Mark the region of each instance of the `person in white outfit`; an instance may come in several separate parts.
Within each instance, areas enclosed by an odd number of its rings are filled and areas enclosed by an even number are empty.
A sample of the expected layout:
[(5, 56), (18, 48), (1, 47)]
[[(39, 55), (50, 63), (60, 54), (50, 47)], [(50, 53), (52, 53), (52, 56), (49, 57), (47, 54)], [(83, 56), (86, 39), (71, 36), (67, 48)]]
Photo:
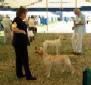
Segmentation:
[(4, 28), (4, 43), (5, 43), (10, 39), (11, 40), (12, 33), (11, 30), (11, 26), (12, 22), (8, 16), (7, 14), (6, 16), (4, 16), (2, 21), (1, 22)]
[(74, 19), (74, 25), (72, 29), (74, 30), (74, 32), (72, 36), (72, 47), (75, 54), (82, 54), (82, 40), (83, 36), (86, 32), (85, 23), (86, 25), (85, 16), (81, 13), (80, 9), (76, 8), (75, 10), (74, 8), (74, 12), (76, 16)]
[(37, 29), (36, 25), (37, 23), (34, 16), (32, 14), (30, 19), (30, 16), (28, 20), (29, 30), (32, 30), (35, 35), (37, 33)]

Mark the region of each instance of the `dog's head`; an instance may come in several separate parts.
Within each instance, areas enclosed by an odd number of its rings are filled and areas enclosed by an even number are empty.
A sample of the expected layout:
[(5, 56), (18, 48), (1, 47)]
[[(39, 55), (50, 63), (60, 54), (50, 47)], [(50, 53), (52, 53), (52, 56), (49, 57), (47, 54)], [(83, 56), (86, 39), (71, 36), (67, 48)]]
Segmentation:
[(43, 47), (38, 47), (40, 48), (36, 47), (35, 48), (35, 53), (37, 53), (39, 55), (43, 56)]

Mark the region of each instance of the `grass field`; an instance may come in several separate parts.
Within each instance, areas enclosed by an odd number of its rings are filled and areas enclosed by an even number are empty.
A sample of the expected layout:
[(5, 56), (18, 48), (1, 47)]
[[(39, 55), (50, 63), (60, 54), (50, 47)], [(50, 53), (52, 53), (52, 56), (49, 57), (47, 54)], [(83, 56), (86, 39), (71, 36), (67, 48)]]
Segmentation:
[[(91, 44), (91, 34), (86, 34), (86, 36), (84, 36), (83, 41), (83, 54), (81, 55), (76, 55), (72, 54), (71, 39), (72, 34), (59, 34), (62, 35), (62, 45), (60, 49), (60, 54), (64, 54), (69, 55), (70, 58), (72, 62), (72, 64), (76, 70), (75, 74), (73, 74), (73, 75), (68, 72), (63, 72), (63, 73), (59, 70), (63, 69), (60, 67), (56, 67), (52, 69), (51, 76), (50, 78), (46, 78), (44, 75), (44, 70), (43, 65), (41, 61), (41, 58), (37, 55), (34, 53), (34, 47), (37, 46), (42, 46), (42, 42), (47, 39), (53, 39), (57, 38), (57, 34), (37, 34), (35, 41), (34, 40), (28, 48), (29, 50), (29, 58), (30, 68), (33, 74), (33, 75), (37, 77), (37, 80), (35, 81), (28, 81), (24, 78), (23, 78), (19, 80), (16, 78), (15, 71), (15, 56), (13, 48), (11, 44), (12, 43), (3, 44), (1, 40), (0, 43), (0, 85), (82, 85), (82, 72), (85, 68), (86, 67), (90, 67), (91, 65), (91, 46), (90, 48)], [(54, 55), (55, 53), (55, 51), (51, 49), (47, 50), (52, 54)]]

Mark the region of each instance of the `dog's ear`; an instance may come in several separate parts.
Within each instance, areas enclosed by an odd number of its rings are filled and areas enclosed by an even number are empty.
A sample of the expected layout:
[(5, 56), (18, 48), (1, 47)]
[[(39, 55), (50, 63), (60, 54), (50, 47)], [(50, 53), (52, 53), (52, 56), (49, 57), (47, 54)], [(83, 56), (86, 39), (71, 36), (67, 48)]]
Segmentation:
[(38, 49), (36, 45), (35, 48), (36, 51)]

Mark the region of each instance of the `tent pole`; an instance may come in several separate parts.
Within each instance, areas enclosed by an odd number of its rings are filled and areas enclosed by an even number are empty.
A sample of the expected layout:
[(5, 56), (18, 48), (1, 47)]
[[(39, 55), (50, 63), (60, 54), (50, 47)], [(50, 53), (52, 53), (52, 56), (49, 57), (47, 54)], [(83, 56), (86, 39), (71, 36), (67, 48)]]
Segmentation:
[[(48, 20), (48, 0), (46, 0), (46, 10), (47, 22)], [(48, 30), (48, 21), (47, 23), (47, 32)]]
[(75, 0), (75, 8), (77, 8), (77, 0)]

